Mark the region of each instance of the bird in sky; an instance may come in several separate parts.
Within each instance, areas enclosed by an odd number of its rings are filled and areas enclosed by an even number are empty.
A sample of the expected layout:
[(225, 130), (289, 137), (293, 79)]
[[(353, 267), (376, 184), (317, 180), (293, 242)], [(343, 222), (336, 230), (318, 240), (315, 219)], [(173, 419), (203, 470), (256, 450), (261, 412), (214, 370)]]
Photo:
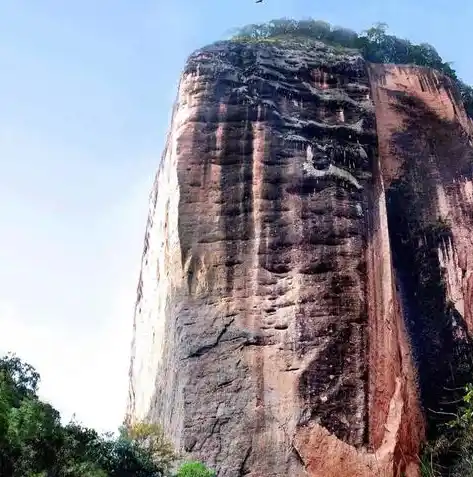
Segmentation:
[(255, 4), (256, 3), (261, 3), (264, 1), (262, 0), (256, 0)]

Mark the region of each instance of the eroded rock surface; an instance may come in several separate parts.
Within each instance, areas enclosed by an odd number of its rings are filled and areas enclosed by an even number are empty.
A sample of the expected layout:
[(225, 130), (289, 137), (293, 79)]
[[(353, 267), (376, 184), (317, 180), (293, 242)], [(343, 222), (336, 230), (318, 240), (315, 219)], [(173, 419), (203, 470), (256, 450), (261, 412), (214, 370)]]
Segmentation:
[[(283, 44), (224, 42), (199, 50), (190, 57), (182, 76), (167, 146), (152, 190), (134, 325), (128, 420), (148, 419), (162, 423), (177, 447), (217, 470), (219, 477), (280, 477), (285, 476), (340, 477), (417, 476), (417, 451), (423, 435), (423, 419), (420, 409), (411, 349), (404, 324), (409, 293), (400, 293), (399, 280), (406, 286), (394, 256), (389, 227), (396, 215), (390, 209), (390, 191), (409, 155), (405, 150), (391, 153), (400, 119), (386, 112), (393, 104), (384, 98), (393, 90), (389, 67), (369, 68), (356, 52), (312, 43), (287, 42)], [(465, 212), (461, 224), (438, 247), (437, 257), (449, 282), (449, 296), (458, 295), (455, 310), (471, 322), (470, 234), (470, 223)], [(461, 202), (460, 196), (436, 189), (441, 205), (451, 211)], [(461, 107), (455, 102), (457, 119), (460, 132), (470, 127)], [(471, 199), (471, 181), (453, 188)], [(463, 132), (461, 153), (468, 152), (468, 132)], [(448, 95), (442, 98), (447, 107), (455, 101)]]
[(452, 406), (461, 396), (465, 383), (471, 380), (473, 348), (470, 335), (473, 330), (472, 309), (473, 206), (472, 183), (473, 152), (472, 143), (473, 124), (466, 115), (456, 89), (451, 80), (427, 68), (386, 65), (370, 65), (376, 109), (382, 173), (386, 191), (391, 243), (404, 317), (408, 327), (421, 385), (423, 401), (428, 417), (432, 417), (432, 412), (455, 412)]

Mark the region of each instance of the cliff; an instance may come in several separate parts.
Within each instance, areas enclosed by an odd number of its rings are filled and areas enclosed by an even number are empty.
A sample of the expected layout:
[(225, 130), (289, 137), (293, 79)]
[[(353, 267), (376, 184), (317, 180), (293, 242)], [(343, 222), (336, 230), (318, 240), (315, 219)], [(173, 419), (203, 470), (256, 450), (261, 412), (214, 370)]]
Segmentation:
[(283, 42), (222, 42), (197, 51), (189, 58), (182, 75), (168, 140), (152, 191), (135, 315), (127, 422), (143, 419), (160, 422), (177, 447), (217, 470), (219, 477), (278, 477), (287, 476), (334, 477), (417, 476), (418, 448), (423, 439), (427, 408), (442, 409), (443, 390), (463, 383), (471, 362), (473, 201), (471, 124), (450, 80), (426, 68), (367, 64), (356, 51), (326, 46), (322, 43), (287, 40)]

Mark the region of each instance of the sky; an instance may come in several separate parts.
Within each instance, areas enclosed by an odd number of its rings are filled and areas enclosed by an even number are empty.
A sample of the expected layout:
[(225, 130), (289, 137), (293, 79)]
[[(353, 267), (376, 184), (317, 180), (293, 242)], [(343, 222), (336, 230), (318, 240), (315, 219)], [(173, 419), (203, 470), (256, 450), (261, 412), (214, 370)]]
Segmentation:
[(472, 0), (337, 0), (266, 0), (259, 4), (246, 0), (0, 0), (0, 353), (11, 351), (36, 367), (42, 376), (40, 396), (54, 405), (67, 421), (75, 412), (77, 420), (103, 431), (115, 430), (122, 422), (126, 405), (129, 359), (134, 305), (148, 205), (148, 195), (161, 154), (180, 72), (188, 55), (197, 48), (227, 36), (231, 28), (281, 17), (311, 17), (360, 31), (379, 21), (387, 22), (392, 33), (416, 42), (431, 42), (467, 83), (473, 83), (473, 64), (468, 39), (473, 19)]

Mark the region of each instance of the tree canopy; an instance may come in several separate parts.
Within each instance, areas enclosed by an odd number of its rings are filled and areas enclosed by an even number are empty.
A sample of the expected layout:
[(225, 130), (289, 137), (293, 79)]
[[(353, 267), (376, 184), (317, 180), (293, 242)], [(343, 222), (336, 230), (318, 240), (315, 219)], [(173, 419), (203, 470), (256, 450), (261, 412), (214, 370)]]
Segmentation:
[(473, 88), (460, 81), (455, 71), (449, 62), (444, 61), (434, 47), (427, 43), (415, 44), (408, 40), (399, 38), (387, 32), (388, 26), (384, 23), (378, 23), (360, 34), (352, 30), (332, 25), (324, 21), (310, 19), (298, 20), (283, 18), (260, 24), (251, 24), (235, 30), (233, 39), (240, 40), (260, 41), (265, 40), (281, 40), (287, 37), (318, 40), (336, 46), (358, 49), (366, 60), (375, 63), (411, 64), (430, 67), (440, 71), (455, 80), (466, 109), (469, 115), (473, 117)]
[[(94, 430), (73, 421), (66, 425), (62, 425), (59, 412), (49, 404), (40, 400), (37, 394), (40, 376), (34, 368), (14, 355), (7, 355), (0, 359), (0, 476), (5, 477), (162, 477), (171, 475), (171, 470), (178, 457), (159, 426), (147, 423), (138, 423), (129, 427), (122, 427), (117, 437), (110, 434), (100, 435)], [(214, 475), (202, 465), (193, 463), (178, 474), (188, 477), (202, 477)]]

